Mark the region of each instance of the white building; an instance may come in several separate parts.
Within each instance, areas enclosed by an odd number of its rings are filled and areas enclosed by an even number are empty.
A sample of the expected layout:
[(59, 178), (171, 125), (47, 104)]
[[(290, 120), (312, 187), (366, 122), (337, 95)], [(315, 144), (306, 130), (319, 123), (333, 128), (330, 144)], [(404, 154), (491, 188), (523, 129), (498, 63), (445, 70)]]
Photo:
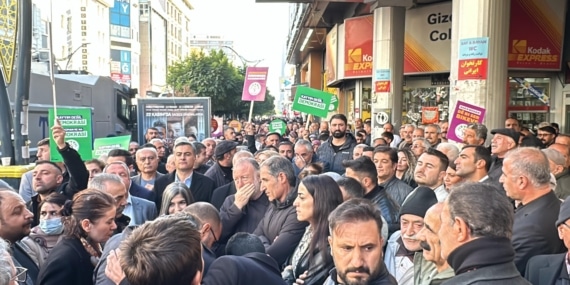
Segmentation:
[(166, 84), (167, 68), (167, 36), (168, 16), (162, 3), (158, 1), (152, 1), (142, 2), (141, 0), (139, 9), (140, 19), (140, 43), (141, 47), (140, 66), (140, 76), (141, 82), (139, 92), (140, 97), (144, 97), (148, 94), (155, 96), (161, 93), (168, 92)]
[(189, 55), (190, 51), (189, 39), (190, 31), (190, 15), (193, 8), (189, 0), (166, 0), (167, 28), (167, 66), (184, 59)]
[(234, 45), (234, 41), (226, 38), (220, 35), (209, 35), (195, 34), (191, 34), (190, 38), (190, 42), (191, 52), (203, 50), (207, 54), (213, 50), (223, 50), (230, 60), (235, 63), (240, 65), (244, 64), (240, 61), (236, 62), (237, 56), (232, 50)]

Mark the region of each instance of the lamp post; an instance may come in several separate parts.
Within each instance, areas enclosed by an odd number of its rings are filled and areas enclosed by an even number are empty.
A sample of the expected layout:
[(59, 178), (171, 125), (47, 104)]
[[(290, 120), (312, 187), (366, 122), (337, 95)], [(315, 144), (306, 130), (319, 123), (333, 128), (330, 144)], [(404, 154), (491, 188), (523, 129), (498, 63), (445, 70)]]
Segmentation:
[(65, 70), (68, 70), (69, 65), (70, 61), (74, 54), (82, 48), (86, 47), (88, 45), (92, 43), (88, 42), (86, 43), (84, 43), (73, 51), (72, 53), (67, 56), (67, 61), (65, 66)]

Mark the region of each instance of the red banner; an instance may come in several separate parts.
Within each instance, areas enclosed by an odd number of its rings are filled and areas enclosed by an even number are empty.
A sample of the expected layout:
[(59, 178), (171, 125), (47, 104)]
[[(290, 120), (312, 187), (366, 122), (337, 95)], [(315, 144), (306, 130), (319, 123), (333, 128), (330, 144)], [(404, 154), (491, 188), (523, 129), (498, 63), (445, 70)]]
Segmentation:
[(390, 92), (390, 81), (376, 81), (375, 84), (375, 92)]
[(564, 22), (567, 0), (512, 0), (510, 18), (509, 45), (508, 67), (512, 69), (558, 70), (560, 70), (561, 64), (561, 54), (563, 39)]
[(374, 15), (369, 15), (367, 16), (345, 19), (345, 29), (344, 74), (344, 78), (352, 78), (371, 77), (373, 68), (373, 43)]
[(422, 106), (422, 124), (434, 124), (439, 122), (439, 107), (435, 106)]
[(487, 73), (488, 59), (466, 59), (464, 60), (459, 60), (458, 76), (458, 80), (478, 79), (479, 80), (487, 79)]

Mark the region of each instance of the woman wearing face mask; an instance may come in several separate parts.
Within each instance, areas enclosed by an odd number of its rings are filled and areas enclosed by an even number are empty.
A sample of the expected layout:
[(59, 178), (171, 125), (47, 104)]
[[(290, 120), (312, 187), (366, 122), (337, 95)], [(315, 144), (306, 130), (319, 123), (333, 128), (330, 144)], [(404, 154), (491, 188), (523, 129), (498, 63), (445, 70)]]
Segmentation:
[(93, 284), (93, 271), (102, 253), (101, 244), (106, 242), (110, 238), (117, 227), (115, 223), (116, 209), (116, 202), (113, 197), (106, 193), (95, 189), (88, 189), (78, 192), (72, 201), (67, 201), (62, 210), (64, 233), (61, 239), (50, 253), (40, 270), (36, 285), (72, 285), (76, 284), (87, 285)]
[(191, 193), (189, 188), (183, 183), (177, 182), (173, 182), (166, 187), (163, 194), (162, 205), (160, 215), (170, 215), (175, 213), (180, 212), (190, 204), (194, 203), (194, 199)]
[(61, 210), (67, 200), (67, 196), (57, 193), (53, 193), (48, 196), (39, 204), (40, 214), (40, 220), (39, 225), (31, 229), (30, 235), (24, 238), (22, 242), (26, 251), (39, 267), (41, 267), (51, 250), (55, 246), (63, 232), (63, 224), (61, 218)]

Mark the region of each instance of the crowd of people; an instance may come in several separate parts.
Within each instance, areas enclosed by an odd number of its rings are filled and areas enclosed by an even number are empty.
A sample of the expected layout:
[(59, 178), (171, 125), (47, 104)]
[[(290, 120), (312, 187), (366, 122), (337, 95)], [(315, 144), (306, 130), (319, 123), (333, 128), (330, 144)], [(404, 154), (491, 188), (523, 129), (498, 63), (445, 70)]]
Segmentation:
[[(485, 125), (472, 123), (465, 129), (462, 143), (447, 141), (448, 123), (424, 125), (403, 124), (397, 133), (393, 124), (384, 124), (382, 135), (372, 134), (370, 119), (349, 122), (343, 114), (335, 114), (328, 121), (314, 122), (289, 121), (284, 132), (269, 132), (268, 122), (242, 122), (244, 129), (225, 126), (222, 137), (196, 141), (195, 137), (181, 137), (168, 146), (153, 127), (146, 130), (144, 142), (131, 142), (129, 149), (114, 149), (102, 157), (85, 161), (65, 141), (65, 130), (57, 124), (52, 128), (53, 140), (45, 139), (39, 142), (35, 168), (22, 176), (18, 192), (4, 185), (0, 192), (0, 285), (25, 284), (130, 284), (134, 285), (167, 284), (175, 285), (204, 284), (370, 285), (383, 284), (419, 285), (438, 284), (569, 284), (570, 208), (570, 152), (570, 136), (559, 133), (558, 125), (545, 122), (539, 125), (536, 136), (513, 118), (489, 132)], [(50, 162), (50, 144), (55, 144), (64, 162)]]

